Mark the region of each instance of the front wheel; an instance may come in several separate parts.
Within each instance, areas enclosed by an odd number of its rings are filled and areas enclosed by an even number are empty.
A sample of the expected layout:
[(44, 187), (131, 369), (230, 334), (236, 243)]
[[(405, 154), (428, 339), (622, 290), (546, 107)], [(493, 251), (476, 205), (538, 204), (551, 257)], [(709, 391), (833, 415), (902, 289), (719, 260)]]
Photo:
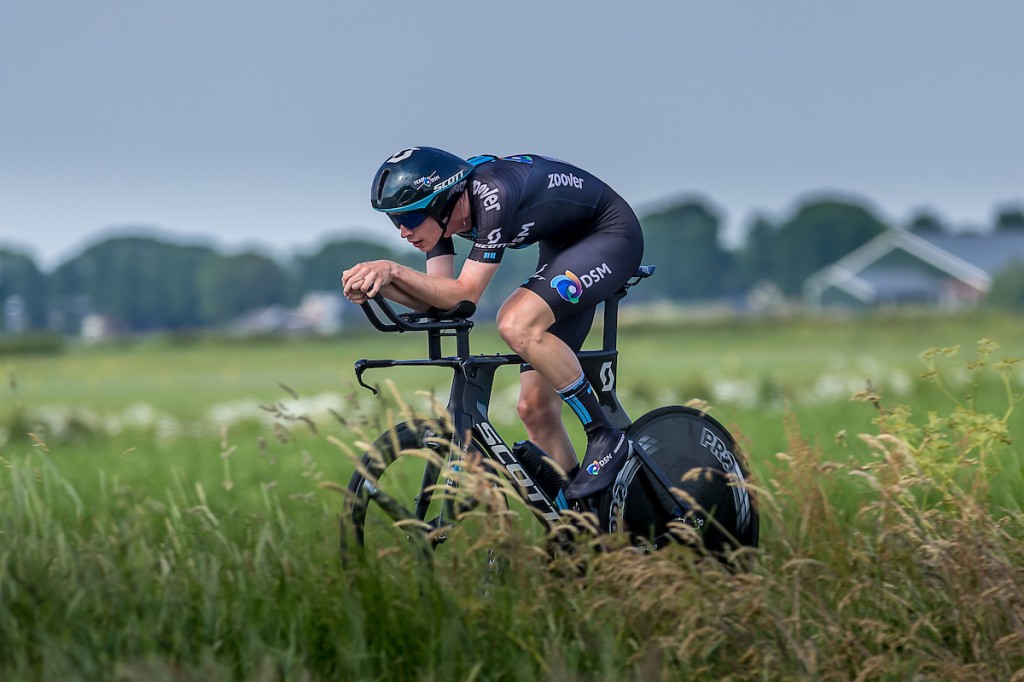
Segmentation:
[[(343, 559), (367, 544), (381, 548), (402, 541), (414, 542), (426, 550), (443, 541), (446, 515), (439, 512), (444, 503), (432, 503), (437, 486), (441, 484), (442, 462), (440, 456), (429, 447), (433, 433), (425, 423), (402, 422), (380, 435), (362, 458), (348, 485), (349, 501), (341, 524), (340, 547)], [(429, 512), (434, 512), (433, 518), (428, 518)]]
[[(402, 422), (380, 435), (362, 456), (348, 486), (348, 501), (341, 521), (340, 546), (342, 560), (346, 561), (365, 547), (379, 551), (410, 542), (418, 547), (423, 558), (429, 559), (433, 550), (446, 541), (454, 524), (485, 502), (501, 504), (507, 510), (507, 502), (496, 483), (483, 482), (489, 494), (475, 498), (473, 486), (466, 487), (461, 456), (448, 468), (445, 463), (452, 446), (450, 434), (442, 432), (435, 422)], [(479, 448), (474, 443), (473, 450), (479, 454)]]

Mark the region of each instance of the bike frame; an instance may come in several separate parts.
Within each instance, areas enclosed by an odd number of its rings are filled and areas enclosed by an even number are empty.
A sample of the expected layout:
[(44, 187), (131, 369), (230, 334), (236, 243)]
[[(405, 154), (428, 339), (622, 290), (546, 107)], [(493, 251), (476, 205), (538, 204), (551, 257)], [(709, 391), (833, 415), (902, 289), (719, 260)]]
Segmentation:
[[(418, 313), (397, 313), (382, 296), (361, 305), (372, 326), (384, 332), (427, 331), (429, 359), (389, 360), (360, 359), (355, 364), (355, 374), (360, 385), (376, 393), (376, 389), (364, 382), (363, 375), (367, 370), (380, 368), (437, 366), (452, 369), (453, 377), (447, 408), (453, 427), (452, 441), (456, 446), (449, 455), (448, 466), (457, 451), (467, 451), (473, 445), (517, 486), (517, 491), (540, 521), (550, 526), (558, 524), (563, 508), (543, 491), (490, 422), (488, 412), (496, 371), (503, 366), (523, 364), (524, 360), (516, 354), (471, 355), (468, 336), (475, 323), (468, 319), (475, 311), (475, 306), (467, 301), (444, 314)], [(617, 340), (618, 305), (629, 289), (654, 271), (654, 266), (641, 266), (634, 277), (610, 298), (603, 302), (603, 336), (601, 349), (582, 351), (577, 354), (584, 372), (597, 393), (602, 409), (616, 428), (626, 429), (632, 422), (617, 396), (618, 359)], [(417, 505), (417, 516), (423, 519), (432, 497), (431, 469), (428, 464)], [(446, 504), (437, 520), (438, 529), (455, 520), (452, 505)], [(639, 458), (661, 479), (667, 490), (671, 490), (670, 484), (642, 451), (638, 449)], [(446, 338), (455, 338), (456, 355), (442, 356), (442, 341)], [(457, 484), (450, 479), (446, 483), (454, 488)], [(464, 442), (466, 434), (471, 434), (469, 442)]]

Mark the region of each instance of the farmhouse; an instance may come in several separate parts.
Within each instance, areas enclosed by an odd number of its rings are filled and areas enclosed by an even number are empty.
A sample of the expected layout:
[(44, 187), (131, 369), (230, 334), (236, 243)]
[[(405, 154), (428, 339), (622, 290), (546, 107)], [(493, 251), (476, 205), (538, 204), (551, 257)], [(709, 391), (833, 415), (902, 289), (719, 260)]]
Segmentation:
[(990, 289), (993, 276), (1016, 260), (1024, 264), (1024, 231), (1000, 231), (989, 234), (912, 233), (896, 228), (884, 233), (811, 276), (804, 282), (804, 297), (809, 306), (816, 309), (839, 308), (851, 309), (882, 306), (921, 305), (952, 309), (959, 309), (976, 305)]

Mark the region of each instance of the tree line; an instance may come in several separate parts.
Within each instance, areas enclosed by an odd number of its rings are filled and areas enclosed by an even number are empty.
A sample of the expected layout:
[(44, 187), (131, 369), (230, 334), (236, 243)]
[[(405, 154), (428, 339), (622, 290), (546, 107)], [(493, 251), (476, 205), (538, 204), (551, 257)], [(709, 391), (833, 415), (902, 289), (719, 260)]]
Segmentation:
[[(102, 314), (122, 332), (178, 331), (223, 327), (248, 311), (272, 305), (294, 306), (308, 291), (338, 291), (341, 271), (360, 261), (385, 258), (422, 268), (422, 256), (396, 240), (394, 245), (359, 239), (337, 239), (284, 260), (254, 250), (228, 255), (208, 246), (189, 245), (143, 235), (113, 237), (92, 245), (57, 266), (52, 272), (43, 272), (28, 254), (0, 248), (0, 318), (0, 331), (10, 332), (11, 306), (17, 304), (23, 329), (75, 333), (85, 314)], [(682, 302), (742, 296), (754, 287), (768, 282), (785, 296), (799, 297), (803, 280), (889, 228), (867, 205), (852, 199), (820, 198), (806, 201), (779, 223), (762, 214), (753, 218), (741, 243), (731, 248), (722, 244), (722, 214), (709, 202), (697, 196), (668, 202), (641, 215), (645, 238), (645, 262), (659, 265), (659, 275), (638, 289), (631, 301), (664, 299)], [(504, 297), (535, 270), (536, 249), (510, 250), (480, 307), (495, 309)], [(1018, 206), (997, 211), (992, 230), (1024, 230), (1024, 214)], [(949, 230), (936, 215), (921, 211), (905, 227), (915, 232)], [(469, 242), (456, 240), (461, 259), (469, 250)]]

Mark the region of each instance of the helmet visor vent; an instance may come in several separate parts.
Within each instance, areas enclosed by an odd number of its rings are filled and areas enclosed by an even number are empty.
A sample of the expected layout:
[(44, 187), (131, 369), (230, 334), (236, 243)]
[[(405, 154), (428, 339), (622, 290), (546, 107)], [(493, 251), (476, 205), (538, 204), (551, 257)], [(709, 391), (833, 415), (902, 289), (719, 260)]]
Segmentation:
[(381, 174), (376, 190), (376, 199), (379, 205), (380, 201), (381, 202), (385, 184), (388, 177), (390, 173), (390, 169), (385, 169)]

